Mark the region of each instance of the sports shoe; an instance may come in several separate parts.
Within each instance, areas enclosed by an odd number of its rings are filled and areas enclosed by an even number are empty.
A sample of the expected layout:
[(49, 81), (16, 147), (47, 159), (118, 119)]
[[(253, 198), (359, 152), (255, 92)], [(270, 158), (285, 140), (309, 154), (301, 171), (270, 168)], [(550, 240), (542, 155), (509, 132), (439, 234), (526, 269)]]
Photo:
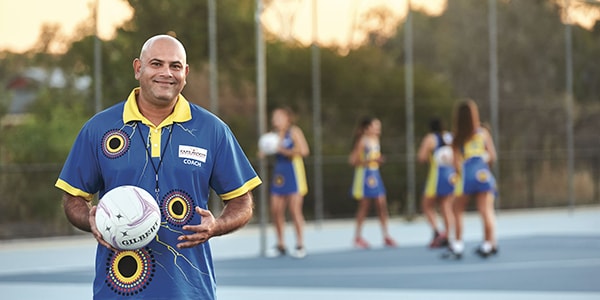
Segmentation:
[(451, 246), (448, 246), (444, 252), (442, 253), (441, 258), (446, 259), (454, 259), (458, 260), (462, 259), (462, 251), (458, 251), (454, 250)]
[(397, 243), (390, 237), (386, 237), (385, 239), (384, 237), (384, 244), (386, 247), (390, 247), (394, 248), (397, 247)]
[(301, 246), (297, 246), (294, 252), (291, 253), (291, 257), (292, 256), (295, 258), (304, 258), (306, 256), (306, 252), (305, 248)]
[(287, 252), (285, 247), (281, 246), (277, 246), (273, 248), (267, 250), (266, 257), (272, 258), (285, 256)]
[(480, 246), (476, 248), (475, 253), (481, 257), (484, 258), (486, 258), (490, 256), (495, 255), (498, 253), (498, 248), (495, 246), (490, 249), (491, 250), (485, 251), (482, 246)]
[(369, 249), (370, 247), (370, 246), (367, 241), (361, 238), (362, 237), (357, 237), (354, 242), (354, 247), (361, 249)]
[(449, 244), (448, 240), (447, 235), (446, 233), (438, 233), (437, 231), (435, 232), (434, 233), (434, 237), (429, 245), (429, 248), (440, 248), (448, 246)]

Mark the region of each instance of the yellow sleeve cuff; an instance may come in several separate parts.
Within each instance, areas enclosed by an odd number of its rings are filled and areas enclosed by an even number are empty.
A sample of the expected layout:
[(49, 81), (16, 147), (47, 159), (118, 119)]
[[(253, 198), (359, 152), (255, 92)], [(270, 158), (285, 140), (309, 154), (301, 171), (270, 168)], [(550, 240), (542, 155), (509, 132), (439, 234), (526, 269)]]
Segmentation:
[(237, 197), (241, 196), (252, 190), (262, 183), (262, 182), (258, 176), (256, 176), (250, 180), (245, 183), (244, 185), (237, 189), (227, 193), (221, 194), (219, 195), (222, 200), (230, 200)]
[(80, 189), (74, 187), (69, 184), (65, 181), (59, 178), (55, 184), (55, 188), (56, 187), (71, 195), (81, 197), (88, 201), (92, 201), (93, 197), (93, 194), (88, 193)]

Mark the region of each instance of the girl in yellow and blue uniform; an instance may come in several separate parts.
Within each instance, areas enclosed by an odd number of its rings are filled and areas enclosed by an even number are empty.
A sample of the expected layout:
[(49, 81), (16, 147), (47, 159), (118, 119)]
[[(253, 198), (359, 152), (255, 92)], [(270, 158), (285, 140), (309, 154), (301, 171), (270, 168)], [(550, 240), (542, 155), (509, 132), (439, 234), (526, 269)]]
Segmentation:
[(470, 195), (482, 192), (494, 192), (495, 183), (495, 179), (490, 170), (487, 159), (488, 153), (485, 146), (486, 136), (489, 136), (486, 130), (480, 127), (476, 131), (472, 138), (465, 143), (461, 150), (462, 158), (463, 156), (462, 170), (456, 189), (456, 194), (459, 195), (465, 194)]
[(476, 253), (482, 257), (486, 257), (497, 254), (497, 243), (495, 233), (495, 216), (494, 205), (496, 181), (488, 166), (496, 160), (496, 151), (490, 133), (480, 125), (478, 109), (474, 101), (469, 100), (459, 104), (455, 117), (455, 130), (453, 143), (454, 163), (456, 169), (459, 174), (457, 183), (455, 187), (455, 200), (453, 209), (455, 217), (455, 239), (444, 256), (460, 258), (465, 247), (462, 240), (463, 228), (463, 218), (465, 209), (470, 196), (475, 199), (477, 208), (483, 221), (484, 237), (483, 243), (476, 249)]
[[(433, 238), (429, 245), (430, 248), (446, 247), (448, 244), (448, 234), (454, 221), (452, 210), (452, 204), (454, 188), (454, 183), (456, 179), (456, 173), (453, 165), (452, 136), (450, 132), (443, 130), (442, 123), (439, 118), (433, 118), (430, 122), (430, 132), (423, 139), (419, 148), (417, 157), (420, 163), (429, 163), (429, 169), (421, 202), (422, 211), (426, 219), (433, 231)], [(444, 232), (438, 229), (436, 213), (436, 204), (439, 205), (440, 211), (443, 220)]]
[[(273, 181), (271, 187), (271, 193), (279, 195), (287, 195), (297, 193), (304, 197), (308, 191), (307, 186), (304, 164), (302, 156), (296, 155), (289, 157), (281, 153), (277, 153), (275, 157), (276, 160), (275, 164)], [(295, 144), (291, 134), (291, 130), (287, 130), (284, 134), (281, 140), (281, 148), (285, 151), (293, 151)]]
[(296, 246), (291, 255), (297, 258), (303, 258), (306, 254), (303, 236), (303, 231), (305, 220), (303, 214), (303, 200), (308, 190), (303, 158), (309, 154), (308, 144), (301, 129), (294, 124), (294, 114), (292, 110), (286, 107), (274, 109), (272, 116), (272, 124), (275, 131), (279, 134), (280, 142), (276, 155), (272, 181), (270, 186), (271, 200), (271, 213), (276, 232), (277, 244), (273, 252), (267, 255), (272, 256), (279, 256), (287, 254), (284, 237), (285, 213), (286, 205), (289, 209), (296, 235)]
[(365, 249), (370, 247), (368, 243), (362, 236), (362, 227), (369, 210), (371, 202), (375, 201), (384, 239), (384, 245), (390, 247), (395, 247), (396, 243), (389, 234), (388, 229), (388, 216), (386, 194), (385, 187), (379, 171), (379, 166), (383, 161), (380, 149), (380, 143), (379, 139), (381, 132), (381, 123), (378, 119), (367, 117), (362, 120), (356, 130), (354, 140), (352, 153), (350, 155), (349, 161), (355, 168), (351, 193), (354, 198), (359, 201), (359, 204), (356, 216), (356, 227), (354, 243), (355, 247)]

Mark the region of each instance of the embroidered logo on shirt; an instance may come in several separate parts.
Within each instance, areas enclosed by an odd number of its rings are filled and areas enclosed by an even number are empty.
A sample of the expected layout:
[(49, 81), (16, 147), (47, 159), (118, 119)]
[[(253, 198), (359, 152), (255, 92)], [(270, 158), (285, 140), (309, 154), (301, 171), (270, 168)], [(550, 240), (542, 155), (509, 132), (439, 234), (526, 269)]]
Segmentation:
[(166, 220), (170, 224), (175, 225), (180, 227), (187, 224), (194, 215), (194, 202), (189, 194), (181, 190), (173, 190), (166, 195), (163, 199), (161, 205), (162, 215)]
[(152, 282), (158, 267), (154, 257), (155, 253), (147, 246), (136, 250), (128, 250), (116, 252), (110, 251), (107, 257), (106, 268), (106, 274), (103, 282), (115, 293), (123, 297), (132, 296), (139, 296)]
[(105, 133), (102, 139), (102, 149), (105, 156), (111, 159), (114, 159), (120, 157), (128, 151), (130, 145), (130, 141), (129, 137), (126, 132), (119, 129), (114, 129)]
[(207, 154), (207, 149), (191, 146), (183, 145), (179, 145), (179, 158), (182, 158), (195, 160), (204, 163), (206, 162)]

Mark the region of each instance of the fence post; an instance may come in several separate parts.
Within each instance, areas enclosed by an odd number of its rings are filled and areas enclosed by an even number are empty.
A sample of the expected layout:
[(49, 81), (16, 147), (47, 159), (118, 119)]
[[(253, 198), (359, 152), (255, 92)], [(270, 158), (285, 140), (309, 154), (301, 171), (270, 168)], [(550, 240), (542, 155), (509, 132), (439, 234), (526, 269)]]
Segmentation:
[(533, 160), (531, 156), (532, 155), (527, 155), (526, 158), (526, 182), (527, 190), (528, 208), (534, 208), (535, 206), (535, 184), (534, 167)]
[(594, 188), (593, 195), (593, 202), (595, 202), (600, 203), (600, 158), (598, 154), (594, 154), (593, 159), (593, 179), (594, 185), (593, 183)]

